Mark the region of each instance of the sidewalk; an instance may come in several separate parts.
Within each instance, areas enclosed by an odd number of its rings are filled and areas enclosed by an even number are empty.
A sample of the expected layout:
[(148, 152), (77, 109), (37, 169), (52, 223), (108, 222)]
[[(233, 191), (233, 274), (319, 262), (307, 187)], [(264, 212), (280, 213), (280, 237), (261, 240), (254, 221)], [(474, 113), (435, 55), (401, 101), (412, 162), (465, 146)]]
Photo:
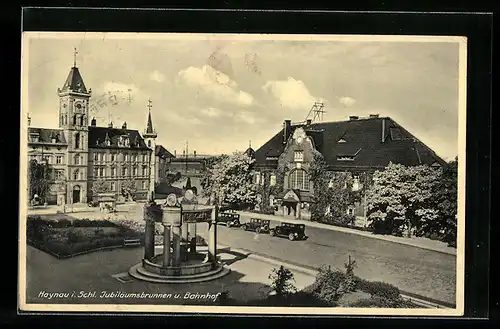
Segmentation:
[(340, 227), (321, 223), (302, 220), (273, 215), (261, 214), (241, 211), (237, 211), (238, 214), (250, 217), (270, 220), (280, 222), (286, 222), (306, 225), (306, 227), (311, 227), (340, 232), (358, 235), (390, 242), (402, 244), (419, 248), (443, 253), (452, 255), (456, 255), (457, 249), (450, 247), (448, 247), (446, 243), (440, 241), (428, 239), (427, 238), (415, 237), (409, 238), (386, 235), (377, 235), (370, 232), (356, 230), (356, 229)]

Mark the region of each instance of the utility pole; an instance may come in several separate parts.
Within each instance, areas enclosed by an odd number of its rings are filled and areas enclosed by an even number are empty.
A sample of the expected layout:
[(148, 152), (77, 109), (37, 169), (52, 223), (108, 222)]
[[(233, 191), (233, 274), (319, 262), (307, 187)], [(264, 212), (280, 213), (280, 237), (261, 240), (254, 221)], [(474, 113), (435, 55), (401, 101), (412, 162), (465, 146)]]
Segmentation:
[(309, 120), (310, 118), (312, 122), (321, 122), (323, 119), (323, 114), (327, 112), (324, 109), (324, 103), (322, 102), (315, 102), (309, 112), (307, 116), (305, 121)]

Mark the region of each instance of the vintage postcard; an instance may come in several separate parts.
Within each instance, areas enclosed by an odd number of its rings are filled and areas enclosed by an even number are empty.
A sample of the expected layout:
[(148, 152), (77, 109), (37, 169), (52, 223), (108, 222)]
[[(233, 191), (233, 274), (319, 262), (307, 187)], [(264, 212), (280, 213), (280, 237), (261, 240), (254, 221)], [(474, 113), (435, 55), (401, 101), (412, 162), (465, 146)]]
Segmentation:
[(467, 39), (462, 37), (346, 35), (68, 33), (31, 32), (22, 35), (22, 81), (19, 244), (19, 310), (31, 312), (111, 312), (324, 315), (392, 315), (445, 316), (464, 314), (464, 272), (466, 77)]

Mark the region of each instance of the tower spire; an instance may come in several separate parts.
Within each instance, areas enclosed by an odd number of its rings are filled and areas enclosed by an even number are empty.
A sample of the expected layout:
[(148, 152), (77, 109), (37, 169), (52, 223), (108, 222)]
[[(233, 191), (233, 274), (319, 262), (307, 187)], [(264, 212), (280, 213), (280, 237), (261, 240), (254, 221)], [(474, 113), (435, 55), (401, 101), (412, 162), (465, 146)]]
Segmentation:
[(74, 65), (72, 66), (76, 68), (76, 57), (78, 53), (77, 50), (76, 46), (74, 49)]
[(249, 142), (249, 148), (251, 148), (251, 139)]
[(145, 133), (149, 135), (154, 135), (156, 134), (153, 128), (151, 112), (152, 104), (152, 102), (149, 98), (148, 100), (148, 105), (147, 105), (149, 110), (148, 113), (148, 118), (147, 125)]

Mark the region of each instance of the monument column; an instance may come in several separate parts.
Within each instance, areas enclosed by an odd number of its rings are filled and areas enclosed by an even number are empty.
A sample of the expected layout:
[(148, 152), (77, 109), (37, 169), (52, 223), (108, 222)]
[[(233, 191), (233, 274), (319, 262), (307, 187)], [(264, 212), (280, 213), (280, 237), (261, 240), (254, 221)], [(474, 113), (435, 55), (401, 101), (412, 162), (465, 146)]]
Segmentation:
[(182, 240), (187, 242), (188, 240), (188, 232), (189, 234), (188, 226), (188, 222), (185, 222), (183, 218), (183, 220), (181, 229), (182, 233)]
[[(196, 247), (197, 223), (195, 222), (193, 223), (189, 223), (188, 226), (189, 233), (190, 239), (190, 252), (195, 253), (196, 251)], [(194, 239), (194, 242), (191, 241)]]
[(155, 224), (153, 220), (146, 217), (145, 236), (144, 258), (148, 260), (151, 260), (154, 256), (155, 251), (154, 251), (155, 228)]
[(208, 252), (209, 260), (214, 262), (217, 260), (217, 256), (216, 252), (217, 248), (217, 227), (216, 220), (218, 211), (218, 207), (217, 205), (213, 208), (211, 216), (211, 221), (209, 224), (209, 231)]
[(163, 240), (163, 267), (165, 268), (169, 266), (170, 266), (170, 261), (171, 257), (170, 250), (170, 234), (170, 225), (166, 224), (167, 223), (162, 223), (163, 227), (164, 227)]
[(154, 204), (147, 203), (144, 205), (143, 216), (146, 222), (145, 229), (145, 241), (144, 254), (144, 258), (148, 260), (152, 259), (154, 256), (154, 249), (155, 227), (155, 223)]
[(172, 226), (173, 240), (173, 251), (172, 266), (178, 266), (180, 262), (181, 258), (181, 236), (182, 232), (181, 225), (177, 224)]

